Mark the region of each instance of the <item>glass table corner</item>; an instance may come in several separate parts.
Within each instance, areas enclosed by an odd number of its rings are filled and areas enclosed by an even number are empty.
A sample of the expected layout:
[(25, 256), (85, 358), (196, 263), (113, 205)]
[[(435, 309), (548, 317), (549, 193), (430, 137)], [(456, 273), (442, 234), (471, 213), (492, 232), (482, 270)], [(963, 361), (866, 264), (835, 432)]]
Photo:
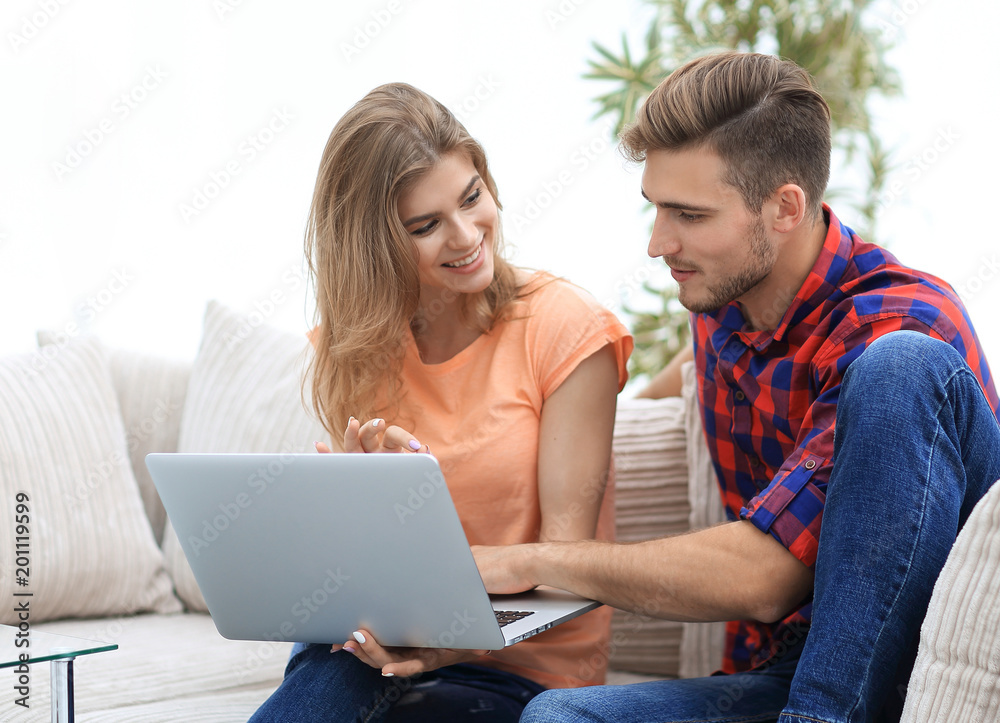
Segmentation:
[(38, 631), (25, 626), (0, 625), (0, 669), (24, 666), (42, 662), (50, 662), (51, 718), (52, 723), (73, 723), (74, 717), (73, 662), (76, 657), (118, 649), (116, 644)]

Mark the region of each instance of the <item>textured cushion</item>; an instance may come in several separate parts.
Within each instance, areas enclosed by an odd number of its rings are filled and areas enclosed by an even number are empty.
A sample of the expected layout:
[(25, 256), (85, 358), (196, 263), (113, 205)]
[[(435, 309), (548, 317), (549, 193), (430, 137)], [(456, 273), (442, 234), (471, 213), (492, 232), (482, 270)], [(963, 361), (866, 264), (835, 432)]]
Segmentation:
[[(120, 349), (111, 349), (107, 352), (113, 384), (121, 410), (132, 471), (138, 484), (144, 507), (158, 544), (162, 541), (166, 517), (163, 506), (144, 462), (145, 456), (152, 452), (172, 452), (177, 450), (181, 413), (190, 373), (190, 362), (170, 360), (157, 355), (139, 353)], [(51, 332), (39, 331), (38, 338), (39, 347), (59, 344), (59, 336)]]
[[(619, 399), (614, 434), (617, 540), (635, 541), (676, 534), (717, 524), (725, 519), (717, 484), (702, 430), (696, 392), (697, 382), (693, 361), (683, 366), (682, 396), (657, 400), (639, 399)], [(655, 618), (656, 609), (650, 609), (648, 613), (615, 611), (612, 621), (610, 664), (613, 669), (671, 678), (709, 675), (721, 666), (725, 623), (683, 623)]]
[[(615, 423), (614, 440), (616, 539), (623, 542), (635, 541), (685, 532), (689, 529), (688, 476), (686, 457), (685, 406), (682, 397), (659, 399), (619, 399)], [(613, 669), (678, 677), (682, 625), (678, 622), (659, 619), (644, 614), (617, 610), (613, 613), (610, 665)]]
[[(682, 369), (686, 435), (687, 441), (686, 454), (688, 473), (688, 497), (690, 508), (689, 528), (693, 530), (703, 529), (724, 522), (726, 518), (717, 478), (704, 436), (697, 396), (697, 374), (694, 362), (686, 362)], [(725, 622), (707, 623), (683, 623), (680, 650), (680, 677), (685, 678), (708, 676), (721, 668), (725, 641)]]
[[(320, 423), (304, 408), (301, 381), (308, 352), (306, 336), (277, 330), (257, 321), (254, 315), (241, 315), (214, 301), (207, 306), (201, 343), (192, 370), (180, 426), (178, 452), (313, 452), (313, 442), (328, 438)], [(168, 527), (162, 547), (178, 594), (189, 609), (206, 611), (206, 605), (172, 527)]]
[(110, 364), (113, 383), (119, 399), (131, 464), (149, 520), (158, 543), (162, 541), (166, 519), (166, 514), (144, 461), (147, 454), (154, 452), (172, 452), (177, 450), (180, 424), (190, 371), (190, 362), (172, 360), (157, 356), (113, 349), (110, 353)]
[[(30, 612), (32, 623), (48, 619), (109, 615), (151, 610), (170, 613), (179, 609), (144, 509), (130, 465), (124, 429), (105, 354), (96, 340), (66, 340), (33, 353), (0, 358), (0, 517), (5, 534), (12, 534), (17, 492), (27, 494), (29, 586), (19, 587), (10, 537), (2, 544), (7, 553), (0, 557), (0, 598), (13, 602), (15, 592), (31, 591)], [(14, 623), (13, 603), (2, 607), (0, 622)]]
[(995, 484), (976, 506), (958, 537), (935, 586), (921, 630), (919, 651), (908, 686), (902, 722), (964, 723), (1000, 720), (1000, 484)]

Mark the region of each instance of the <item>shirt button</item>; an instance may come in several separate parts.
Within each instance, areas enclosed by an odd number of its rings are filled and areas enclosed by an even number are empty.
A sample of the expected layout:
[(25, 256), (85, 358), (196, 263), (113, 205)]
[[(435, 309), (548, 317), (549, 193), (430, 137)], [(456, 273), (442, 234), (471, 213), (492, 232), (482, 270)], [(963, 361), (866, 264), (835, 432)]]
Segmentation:
[(811, 470), (815, 468), (816, 466), (816, 461), (811, 459), (807, 461), (806, 461), (805, 465), (804, 465), (807, 470)]
[(737, 391), (735, 395), (736, 400), (741, 401), (745, 400), (745, 394), (741, 391)]
[(752, 467), (758, 467), (761, 463), (760, 458), (756, 455), (751, 455), (749, 462)]

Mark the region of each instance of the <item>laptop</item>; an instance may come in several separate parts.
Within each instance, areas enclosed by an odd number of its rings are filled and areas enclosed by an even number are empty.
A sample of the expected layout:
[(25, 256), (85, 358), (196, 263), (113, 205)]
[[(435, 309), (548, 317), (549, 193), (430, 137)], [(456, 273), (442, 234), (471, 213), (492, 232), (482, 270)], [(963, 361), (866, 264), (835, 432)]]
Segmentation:
[(486, 592), (439, 465), (434, 457), (422, 454), (223, 454), (151, 453), (145, 461), (220, 635), (230, 639), (342, 644), (358, 629), (367, 629), (381, 645), (499, 650), (591, 610), (601, 604), (558, 589), (542, 588), (518, 595), (489, 596)]

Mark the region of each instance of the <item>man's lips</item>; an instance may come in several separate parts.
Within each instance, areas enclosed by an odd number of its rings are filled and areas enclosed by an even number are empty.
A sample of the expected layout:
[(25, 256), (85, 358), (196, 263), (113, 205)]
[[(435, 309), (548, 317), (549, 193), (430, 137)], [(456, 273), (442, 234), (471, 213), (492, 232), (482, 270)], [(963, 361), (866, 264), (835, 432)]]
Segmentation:
[(695, 270), (687, 270), (671, 267), (671, 275), (674, 280), (680, 283), (689, 279), (697, 273)]

